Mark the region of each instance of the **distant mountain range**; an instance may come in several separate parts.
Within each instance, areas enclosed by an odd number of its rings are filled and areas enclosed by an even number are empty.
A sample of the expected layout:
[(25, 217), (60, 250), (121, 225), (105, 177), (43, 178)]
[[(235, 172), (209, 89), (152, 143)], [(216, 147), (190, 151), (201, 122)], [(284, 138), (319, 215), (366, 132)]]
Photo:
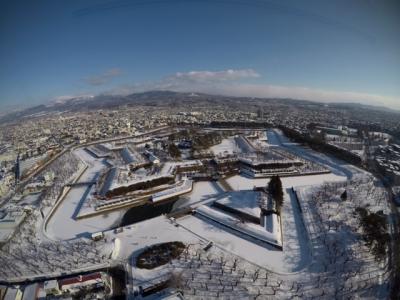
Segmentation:
[(251, 97), (236, 97), (204, 94), (200, 93), (187, 93), (168, 91), (147, 91), (149, 92), (136, 93), (128, 95), (111, 95), (83, 96), (60, 100), (52, 103), (39, 105), (10, 113), (0, 117), (0, 123), (14, 122), (24, 118), (38, 117), (44, 115), (52, 113), (69, 112), (103, 109), (110, 109), (122, 106), (129, 106), (140, 105), (170, 107), (180, 105), (185, 106), (206, 105), (215, 104), (225, 105), (229, 104), (233, 108), (238, 107), (244, 103), (255, 105), (266, 103), (273, 105), (288, 105), (327, 106), (345, 109), (360, 109), (360, 108), (395, 112), (384, 107), (378, 107), (354, 103), (320, 103), (306, 100), (288, 99), (255, 98)]
[(395, 112), (400, 113), (400, 111), (398, 110), (388, 108), (384, 106), (380, 106), (370, 105), (358, 103), (329, 103), (328, 105), (332, 107), (350, 109), (368, 109), (378, 111)]

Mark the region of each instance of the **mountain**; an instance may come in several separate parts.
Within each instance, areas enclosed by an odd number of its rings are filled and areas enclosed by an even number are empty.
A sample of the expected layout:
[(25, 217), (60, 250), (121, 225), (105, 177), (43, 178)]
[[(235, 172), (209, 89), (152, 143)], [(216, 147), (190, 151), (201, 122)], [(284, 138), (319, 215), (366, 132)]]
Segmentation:
[(213, 105), (218, 105), (235, 109), (242, 109), (244, 104), (254, 106), (261, 106), (268, 105), (272, 107), (293, 106), (301, 107), (309, 109), (322, 109), (327, 105), (331, 107), (352, 110), (363, 108), (370, 110), (388, 111), (387, 109), (374, 107), (355, 103), (320, 103), (306, 100), (274, 98), (234, 97), (230, 96), (214, 95), (198, 93), (163, 91), (156, 90), (126, 95), (108, 95), (104, 94), (95, 96), (89, 95), (84, 96), (63, 98), (46, 105), (40, 105), (7, 114), (0, 117), (0, 123), (15, 122), (25, 118), (32, 118), (54, 113), (69, 112), (73, 112), (102, 109), (111, 109), (123, 106), (134, 106), (138, 105), (168, 107), (196, 107), (194, 106), (210, 107)]
[[(108, 109), (126, 105), (157, 105), (166, 106), (174, 104), (177, 102), (186, 101), (189, 103), (191, 98), (195, 97), (198, 101), (200, 94), (186, 93), (182, 93), (167, 91), (148, 91), (150, 92), (137, 93), (125, 96), (121, 95), (109, 95), (87, 96), (74, 97), (58, 100), (45, 105), (46, 104), (39, 105), (13, 112), (0, 116), (0, 123), (13, 122), (26, 118), (41, 116), (52, 113), (67, 112), (101, 109)], [(202, 101), (211, 96), (202, 96)], [(216, 99), (216, 98), (222, 98), (218, 96), (212, 96)]]
[(328, 103), (328, 104), (330, 107), (346, 109), (363, 109), (380, 111), (387, 112), (400, 112), (399, 110), (391, 109), (384, 106), (371, 105), (367, 104), (355, 103)]

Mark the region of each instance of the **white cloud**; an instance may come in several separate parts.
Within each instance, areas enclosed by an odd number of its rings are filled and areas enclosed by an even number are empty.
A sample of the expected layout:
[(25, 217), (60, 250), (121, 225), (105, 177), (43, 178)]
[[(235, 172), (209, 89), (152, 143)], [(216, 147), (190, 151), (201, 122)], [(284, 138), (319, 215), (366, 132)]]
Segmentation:
[(75, 97), (76, 96), (68, 95), (61, 95), (63, 96), (58, 96), (53, 98), (52, 101), (53, 102), (57, 103), (61, 103), (65, 101), (67, 101)]
[(238, 70), (206, 71), (192, 71), (183, 73), (179, 72), (173, 75), (166, 77), (159, 81), (120, 86), (112, 90), (110, 93), (115, 94), (126, 94), (154, 90), (169, 90), (183, 92), (196, 92), (225, 95), (230, 96), (242, 96), (266, 98), (289, 98), (307, 100), (322, 102), (351, 102), (375, 105), (382, 105), (400, 110), (400, 104), (395, 98), (379, 95), (360, 92), (348, 91), (336, 91), (297, 86), (285, 86), (265, 84), (246, 83), (240, 80), (261, 77), (258, 73), (251, 69), (240, 69)]
[(121, 85), (111, 90), (109, 93), (114, 94), (126, 94), (151, 90), (162, 90), (185, 91), (189, 91), (194, 90), (206, 92), (211, 89), (228, 83), (229, 82), (238, 82), (241, 80), (260, 77), (260, 75), (255, 71), (251, 69), (236, 69), (238, 70), (228, 69), (229, 70), (215, 71), (201, 71), (179, 72), (173, 75), (167, 76), (158, 81), (130, 84)]
[(90, 94), (79, 94), (75, 95), (65, 95), (59, 96), (52, 98), (49, 104), (51, 105), (56, 104), (60, 104), (65, 103), (73, 99), (87, 99), (94, 98), (94, 95)]
[(393, 107), (398, 106), (395, 99), (390, 97), (385, 97), (380, 95), (348, 91), (336, 91), (294, 86), (282, 86), (263, 84), (240, 84), (234, 85), (231, 84), (227, 85), (221, 85), (215, 88), (215, 92), (227, 95), (259, 97), (288, 98), (308, 100), (322, 102), (354, 102), (373, 105), (384, 105)]
[(103, 85), (110, 82), (113, 78), (121, 75), (122, 73), (122, 71), (118, 68), (114, 68), (107, 70), (101, 74), (89, 76), (85, 78), (84, 77), (85, 82), (91, 85), (96, 86)]
[(229, 69), (228, 70), (218, 71), (192, 71), (183, 73), (179, 72), (172, 76), (167, 77), (166, 80), (169, 81), (179, 80), (188, 81), (198, 82), (217, 81), (226, 81), (261, 77), (258, 73), (252, 69), (241, 69), (237, 70)]

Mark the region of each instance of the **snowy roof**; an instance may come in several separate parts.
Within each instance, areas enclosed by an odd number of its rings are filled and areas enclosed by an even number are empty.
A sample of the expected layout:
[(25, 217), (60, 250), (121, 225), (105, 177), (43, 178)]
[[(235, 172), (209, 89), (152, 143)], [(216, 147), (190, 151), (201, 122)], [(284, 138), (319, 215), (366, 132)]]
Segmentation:
[(59, 287), (57, 280), (48, 280), (50, 281), (45, 281), (44, 285), (44, 289), (46, 290), (51, 289), (58, 289)]
[(181, 181), (176, 184), (172, 185), (171, 188), (161, 191), (152, 195), (152, 202), (157, 202), (171, 197), (180, 195), (184, 193), (190, 192), (192, 189), (192, 180), (186, 179), (182, 181)]
[(121, 150), (120, 151), (121, 155), (123, 159), (126, 164), (129, 164), (135, 161), (135, 159), (130, 151), (127, 147), (125, 147)]
[(69, 278), (64, 279), (59, 281), (59, 285), (61, 289), (75, 288), (81, 286), (98, 283), (103, 281), (102, 276), (100, 272), (89, 274), (84, 275), (80, 275), (75, 277)]

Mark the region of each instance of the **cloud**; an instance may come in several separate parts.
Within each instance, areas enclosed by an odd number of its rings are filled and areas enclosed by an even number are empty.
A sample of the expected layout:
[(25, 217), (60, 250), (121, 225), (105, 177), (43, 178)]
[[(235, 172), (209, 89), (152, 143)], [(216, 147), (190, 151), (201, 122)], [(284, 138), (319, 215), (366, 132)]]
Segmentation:
[(200, 71), (178, 72), (172, 75), (167, 76), (158, 81), (154, 81), (121, 85), (107, 92), (111, 94), (126, 94), (151, 90), (164, 90), (187, 91), (194, 89), (194, 90), (198, 89), (206, 91), (212, 87), (222, 85), (223, 83), (234, 82), (238, 82), (241, 80), (261, 77), (258, 73), (252, 69), (227, 69), (229, 70), (213, 71)]
[(322, 102), (345, 102), (360, 103), (372, 105), (383, 105), (395, 108), (399, 106), (395, 98), (382, 96), (381, 95), (350, 91), (339, 91), (319, 89), (297, 86), (283, 86), (263, 84), (240, 84), (234, 85), (231, 84), (227, 85), (221, 85), (214, 87), (214, 93), (218, 93), (223, 95), (246, 96), (264, 98), (262, 97), (271, 98), (289, 98), (307, 100)]
[(65, 103), (73, 99), (87, 99), (94, 98), (94, 95), (85, 93), (85, 94), (67, 95), (58, 96), (51, 99), (52, 100), (48, 103), (51, 105), (56, 104), (60, 104)]
[(63, 95), (55, 97), (50, 101), (57, 103), (61, 103), (65, 101), (67, 101), (74, 98), (76, 96), (68, 95)]
[(243, 79), (250, 78), (257, 78), (261, 76), (258, 73), (252, 69), (241, 69), (237, 70), (229, 69), (228, 70), (218, 71), (192, 71), (184, 73), (179, 72), (172, 76), (167, 77), (165, 81), (172, 81), (176, 80), (185, 81), (197, 82), (218, 81), (226, 81)]
[(104, 84), (108, 83), (114, 78), (121, 75), (122, 73), (122, 71), (118, 68), (112, 68), (98, 75), (94, 75), (84, 78), (85, 82), (91, 85), (96, 86), (104, 85)]
[(207, 71), (201, 71), (179, 72), (173, 75), (167, 76), (158, 81), (123, 85), (107, 92), (111, 94), (127, 94), (152, 90), (168, 90), (182, 92), (194, 92), (214, 94), (229, 96), (238, 96), (268, 98), (288, 98), (306, 100), (329, 103), (330, 102), (345, 102), (360, 103), (372, 105), (381, 105), (397, 109), (400, 109), (400, 105), (395, 98), (361, 92), (347, 91), (340, 91), (320, 89), (298, 86), (272, 85), (265, 83), (248, 83), (243, 80), (248, 79), (257, 78), (261, 76), (255, 71), (251, 69), (241, 69), (237, 70)]

